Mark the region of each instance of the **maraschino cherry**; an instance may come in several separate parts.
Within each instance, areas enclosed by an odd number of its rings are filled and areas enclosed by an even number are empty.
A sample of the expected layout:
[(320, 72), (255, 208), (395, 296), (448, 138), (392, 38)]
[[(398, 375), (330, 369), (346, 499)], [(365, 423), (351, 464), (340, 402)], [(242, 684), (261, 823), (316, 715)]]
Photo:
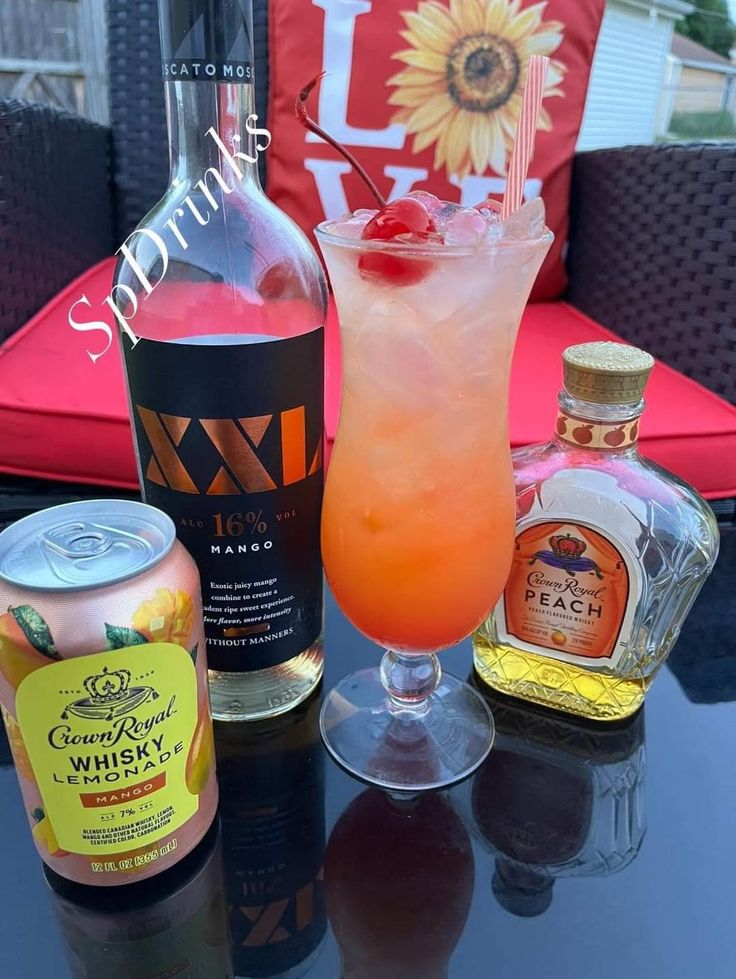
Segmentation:
[[(405, 197), (385, 205), (366, 225), (362, 233), (362, 238), (368, 240), (398, 240), (416, 243), (420, 242), (436, 231), (435, 224), (423, 204), (415, 198)], [(397, 286), (413, 285), (421, 281), (431, 269), (432, 262), (381, 252), (367, 252), (359, 259), (359, 269), (364, 278), (378, 278)]]
[[(296, 101), (296, 115), (303, 126), (333, 146), (350, 164), (364, 181), (378, 203), (379, 211), (365, 226), (361, 235), (362, 240), (396, 241), (415, 244), (430, 240), (430, 236), (436, 233), (436, 225), (423, 203), (415, 197), (404, 197), (387, 203), (373, 181), (351, 152), (331, 136), (309, 117), (306, 108), (307, 99), (325, 73), (321, 73), (311, 80), (301, 91)], [(405, 286), (417, 284), (423, 280), (432, 268), (432, 263), (428, 260), (376, 251), (367, 251), (359, 258), (359, 271), (364, 278), (376, 280), (395, 286)]]

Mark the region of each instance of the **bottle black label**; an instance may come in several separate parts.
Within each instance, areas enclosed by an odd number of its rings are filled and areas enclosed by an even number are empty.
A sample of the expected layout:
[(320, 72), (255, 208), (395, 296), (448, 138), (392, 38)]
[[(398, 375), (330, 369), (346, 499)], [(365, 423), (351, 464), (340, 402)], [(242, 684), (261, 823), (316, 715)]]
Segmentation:
[(161, 42), (164, 79), (174, 81), (206, 81), (247, 83), (253, 81), (252, 56), (252, 0), (169, 0), (161, 5)]
[(173, 517), (179, 537), (197, 562), (201, 579), (209, 667), (235, 673), (275, 666), (303, 652), (318, 638), (322, 627), (322, 579), (319, 528), (323, 484), (323, 328), (295, 338), (219, 344), (168, 342), (140, 339), (134, 348), (125, 339), (124, 350), (144, 498)]

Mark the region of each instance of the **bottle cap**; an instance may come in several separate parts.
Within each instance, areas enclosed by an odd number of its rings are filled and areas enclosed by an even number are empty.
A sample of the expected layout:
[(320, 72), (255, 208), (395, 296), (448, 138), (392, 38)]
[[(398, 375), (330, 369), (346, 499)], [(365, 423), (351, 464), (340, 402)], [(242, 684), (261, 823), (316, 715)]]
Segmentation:
[(655, 361), (651, 355), (640, 349), (626, 344), (609, 341), (599, 341), (570, 346), (563, 353), (564, 385), (567, 392), (574, 397), (584, 401), (601, 404), (632, 404), (641, 400), (650, 373)]

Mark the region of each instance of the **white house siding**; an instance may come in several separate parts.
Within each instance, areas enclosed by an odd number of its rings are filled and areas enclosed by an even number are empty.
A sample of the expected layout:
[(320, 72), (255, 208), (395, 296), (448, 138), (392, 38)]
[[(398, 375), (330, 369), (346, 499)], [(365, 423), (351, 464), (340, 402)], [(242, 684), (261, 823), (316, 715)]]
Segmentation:
[(608, 0), (593, 64), (584, 117), (577, 148), (585, 150), (630, 144), (651, 144), (655, 137), (661, 87), (674, 24), (674, 20), (662, 11), (654, 12), (621, 0)]

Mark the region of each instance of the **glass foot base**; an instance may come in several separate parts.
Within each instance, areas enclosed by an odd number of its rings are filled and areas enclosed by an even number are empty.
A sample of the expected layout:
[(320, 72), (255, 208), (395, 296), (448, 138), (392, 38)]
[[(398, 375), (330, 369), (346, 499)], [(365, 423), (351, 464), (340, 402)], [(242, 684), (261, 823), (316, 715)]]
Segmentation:
[(321, 711), (320, 726), (325, 745), (337, 763), (353, 776), (367, 783), (396, 792), (413, 792), (444, 788), (462, 781), (473, 773), (488, 755), (494, 738), (494, 723), (489, 708), (480, 694), (467, 684), (450, 675), (443, 674), (438, 685), (426, 700), (415, 706), (391, 702), (381, 681), (380, 669), (360, 671), (347, 677), (327, 694)]

